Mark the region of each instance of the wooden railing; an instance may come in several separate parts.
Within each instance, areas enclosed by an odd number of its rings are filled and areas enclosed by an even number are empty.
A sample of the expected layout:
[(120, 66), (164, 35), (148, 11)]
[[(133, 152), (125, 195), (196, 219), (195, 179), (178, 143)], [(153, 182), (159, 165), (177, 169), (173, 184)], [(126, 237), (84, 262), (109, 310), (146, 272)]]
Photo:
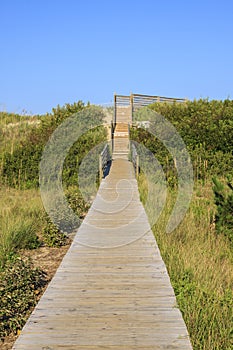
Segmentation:
[(123, 107), (130, 106), (131, 102), (131, 96), (117, 95), (116, 93), (114, 96), (114, 105), (119, 107)]
[(169, 103), (182, 103), (187, 102), (187, 99), (181, 98), (174, 98), (158, 96), (154, 96), (137, 94), (131, 94), (130, 98), (132, 107), (132, 111), (133, 111), (138, 108), (144, 107), (154, 103), (162, 103), (160, 102)]
[[(130, 119), (130, 125), (132, 125), (133, 113), (138, 109), (149, 105), (155, 103), (184, 103), (188, 101), (187, 99), (183, 98), (175, 98), (159, 96), (155, 96), (138, 94), (124, 95), (120, 95), (114, 94), (114, 113), (113, 120), (111, 125), (112, 143), (112, 151), (114, 147), (114, 137), (113, 137), (115, 129), (116, 123), (118, 123), (117, 118), (119, 118), (122, 124), (122, 111), (124, 117), (126, 121)], [(133, 164), (135, 171), (136, 176), (138, 176), (140, 168), (139, 161), (139, 157), (135, 145), (131, 142), (131, 160)], [(118, 117), (120, 113), (121, 118)], [(129, 119), (129, 114), (131, 115)], [(103, 176), (103, 171), (102, 174)]]
[(99, 172), (100, 182), (105, 175), (105, 173), (110, 164), (111, 160), (111, 155), (110, 148), (108, 144), (106, 144), (103, 149), (99, 157)]
[(127, 107), (131, 106), (132, 112), (132, 113), (139, 108), (141, 108), (149, 105), (155, 103), (184, 103), (188, 101), (188, 99), (182, 98), (175, 98), (159, 96), (144, 95), (140, 94), (123, 95), (119, 95), (115, 94), (114, 97), (114, 112), (113, 123), (115, 126), (116, 122), (117, 108), (122, 107)]
[(140, 168), (139, 163), (139, 156), (136, 149), (135, 145), (131, 142), (131, 160), (133, 164), (135, 172), (136, 177), (138, 177)]
[(114, 147), (114, 136), (115, 126), (116, 126), (114, 122), (112, 120), (111, 123), (111, 153), (113, 153)]

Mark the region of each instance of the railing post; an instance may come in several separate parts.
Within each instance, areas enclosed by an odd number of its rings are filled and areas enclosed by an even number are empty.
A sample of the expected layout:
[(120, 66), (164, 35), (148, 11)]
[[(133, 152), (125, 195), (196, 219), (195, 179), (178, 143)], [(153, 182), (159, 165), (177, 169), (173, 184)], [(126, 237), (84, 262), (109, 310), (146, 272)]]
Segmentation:
[(114, 130), (113, 121), (111, 121), (111, 150), (112, 154), (114, 150)]
[(139, 174), (140, 165), (139, 162), (139, 156), (136, 149), (135, 145), (132, 142), (131, 147), (131, 160), (133, 164), (134, 169), (136, 178), (138, 178)]
[(103, 173), (102, 162), (102, 156), (100, 153), (99, 160), (99, 179), (100, 183), (103, 177)]
[(138, 178), (139, 172), (139, 157), (137, 153), (136, 160), (136, 178)]
[(133, 117), (134, 107), (133, 105), (134, 97), (133, 93), (130, 94), (130, 98), (131, 112), (131, 125), (133, 121)]
[(116, 125), (116, 120), (117, 106), (117, 96), (115, 92), (114, 94), (114, 121), (113, 119), (114, 129)]

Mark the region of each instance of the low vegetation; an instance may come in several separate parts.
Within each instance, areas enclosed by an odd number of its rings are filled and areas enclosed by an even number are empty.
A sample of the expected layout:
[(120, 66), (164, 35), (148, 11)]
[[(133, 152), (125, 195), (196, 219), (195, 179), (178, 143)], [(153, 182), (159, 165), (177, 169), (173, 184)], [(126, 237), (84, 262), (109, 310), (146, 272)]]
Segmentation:
[[(194, 350), (228, 350), (232, 349), (233, 339), (233, 253), (232, 238), (233, 226), (232, 222), (233, 212), (232, 170), (233, 160), (232, 152), (233, 146), (233, 101), (211, 101), (201, 100), (182, 105), (174, 105), (156, 104), (151, 107), (154, 111), (161, 113), (173, 123), (185, 141), (193, 162), (195, 181), (193, 196), (189, 209), (182, 223), (170, 235), (164, 232), (177, 195), (177, 180), (173, 161), (163, 145), (145, 130), (138, 128), (132, 129), (131, 134), (136, 141), (143, 144), (153, 152), (162, 165), (169, 188), (166, 206), (153, 230), (163, 258), (167, 267), (172, 284), (174, 288), (178, 303), (188, 329)], [(147, 199), (148, 189), (148, 180), (142, 170), (138, 180), (141, 198), (145, 204)], [(145, 116), (146, 111), (141, 111), (142, 121)]]
[[(233, 221), (233, 191), (232, 186), (233, 170), (233, 100), (217, 101), (200, 100), (182, 104), (153, 104), (150, 109), (165, 116), (176, 128), (184, 140), (192, 159), (195, 183), (192, 201), (185, 218), (176, 230), (170, 234), (165, 234), (165, 228), (177, 195), (177, 177), (174, 161), (162, 143), (142, 128), (132, 127), (131, 137), (155, 154), (163, 169), (169, 187), (166, 206), (153, 230), (172, 282), (176, 294), (179, 307), (182, 312), (190, 335), (194, 350), (231, 350), (233, 342)], [(0, 336), (2, 340), (11, 333), (18, 334), (31, 310), (36, 303), (48, 279), (42, 269), (36, 268), (24, 255), (25, 249), (33, 251), (44, 246), (52, 247), (67, 244), (67, 236), (54, 225), (44, 211), (39, 192), (39, 164), (44, 147), (54, 130), (66, 119), (83, 111), (83, 122), (92, 129), (83, 133), (82, 137), (72, 146), (63, 166), (63, 182), (65, 194), (70, 206), (76, 213), (79, 218), (84, 218), (90, 203), (82, 198), (79, 186), (78, 169), (88, 152), (107, 138), (104, 128), (96, 126), (104, 119), (101, 110), (94, 108), (80, 101), (71, 105), (59, 106), (49, 114), (42, 116), (22, 116), (1, 112), (0, 117), (0, 302)], [(142, 170), (138, 180), (142, 202), (146, 201), (148, 193), (148, 180)], [(149, 111), (142, 109), (135, 118), (139, 121), (144, 120)], [(91, 173), (94, 162), (85, 163)], [(87, 187), (86, 192), (91, 202), (91, 192)]]
[(44, 287), (49, 282), (46, 275), (40, 268), (35, 268), (31, 261), (24, 257), (25, 250), (35, 250), (40, 247), (61, 247), (70, 243), (65, 232), (61, 232), (53, 223), (45, 212), (39, 192), (39, 165), (44, 147), (54, 130), (69, 117), (76, 118), (78, 126), (85, 126), (83, 134), (71, 148), (65, 160), (63, 170), (63, 182), (66, 199), (78, 218), (82, 219), (86, 214), (90, 203), (83, 199), (78, 187), (78, 168), (82, 162), (82, 160), (91, 149), (106, 139), (106, 133), (104, 128), (100, 126), (104, 115), (100, 108), (87, 105), (80, 101), (72, 105), (67, 104), (63, 107), (58, 106), (49, 114), (42, 116), (22, 116), (1, 112), (0, 117), (0, 206), (0, 337), (2, 341), (10, 334), (17, 334), (24, 324), (31, 310), (37, 302)]
[(22, 328), (29, 315), (31, 310), (36, 304), (42, 289), (46, 285), (47, 281), (46, 275), (40, 269), (34, 268), (30, 261), (26, 261), (22, 258), (13, 254), (7, 257), (8, 258), (4, 266), (4, 269), (0, 270), (0, 298), (1, 302), (0, 317), (0, 339), (2, 339), (11, 333), (17, 334)]

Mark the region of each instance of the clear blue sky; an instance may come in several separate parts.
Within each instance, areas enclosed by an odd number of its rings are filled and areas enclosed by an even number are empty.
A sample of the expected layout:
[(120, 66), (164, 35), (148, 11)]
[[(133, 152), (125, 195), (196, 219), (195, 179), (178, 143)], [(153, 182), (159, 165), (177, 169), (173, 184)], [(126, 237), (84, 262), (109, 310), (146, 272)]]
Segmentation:
[(212, 1), (200, 0), (191, 1), (175, 0), (160, 1), (154, 0), (84, 0), (0, 0), (0, 110), (19, 112), (23, 110), (33, 113), (43, 113), (51, 111), (52, 107), (66, 103), (72, 103), (80, 99), (85, 102), (98, 103), (110, 102), (113, 98), (113, 93), (129, 94), (131, 92), (176, 97), (222, 99), (233, 97), (233, 0)]

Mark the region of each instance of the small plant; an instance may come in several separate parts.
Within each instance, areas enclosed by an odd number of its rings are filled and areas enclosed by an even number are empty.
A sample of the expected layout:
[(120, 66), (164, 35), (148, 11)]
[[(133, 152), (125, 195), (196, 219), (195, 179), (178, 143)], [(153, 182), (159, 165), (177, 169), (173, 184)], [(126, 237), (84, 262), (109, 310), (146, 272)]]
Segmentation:
[(68, 242), (68, 238), (65, 234), (61, 232), (55, 224), (53, 224), (49, 218), (48, 216), (47, 219), (47, 223), (42, 232), (43, 238), (44, 243), (48, 246), (51, 247), (60, 247), (66, 245)]
[(71, 187), (69, 187), (65, 192), (66, 197), (69, 204), (73, 211), (77, 214), (80, 219), (84, 218), (88, 210), (90, 205), (87, 203), (85, 201), (82, 196), (80, 191), (77, 187), (73, 186)]

